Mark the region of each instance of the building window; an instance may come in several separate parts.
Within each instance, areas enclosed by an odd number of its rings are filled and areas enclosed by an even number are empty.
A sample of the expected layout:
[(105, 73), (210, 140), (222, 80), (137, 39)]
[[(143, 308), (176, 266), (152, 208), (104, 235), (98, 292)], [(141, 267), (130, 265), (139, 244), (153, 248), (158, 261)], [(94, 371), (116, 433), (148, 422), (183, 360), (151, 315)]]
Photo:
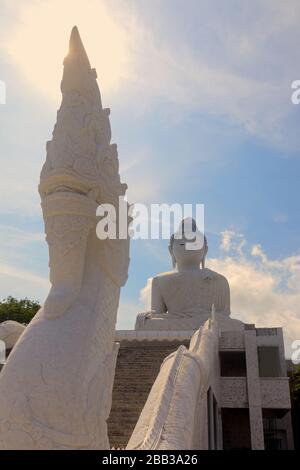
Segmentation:
[(266, 450), (287, 450), (287, 432), (283, 423), (282, 419), (287, 410), (267, 409), (262, 409), (263, 417), (264, 441)]
[(246, 359), (244, 351), (220, 351), (220, 372), (222, 377), (246, 377)]
[(222, 408), (222, 418), (223, 440), (223, 450), (247, 450), (251, 449), (251, 435), (250, 428), (249, 409), (245, 408)]
[(219, 412), (216, 399), (214, 395), (213, 396), (213, 416), (214, 434), (214, 449), (218, 449), (218, 420)]
[(278, 377), (282, 376), (281, 364), (280, 363), (279, 348), (276, 346), (262, 346), (258, 347), (258, 351), (259, 373), (260, 377)]
[(207, 392), (207, 416), (208, 434), (208, 449), (211, 450), (212, 448), (212, 433), (213, 431), (211, 425), (211, 413), (212, 409), (211, 404), (211, 397), (212, 393), (210, 387)]
[(219, 412), (216, 399), (210, 387), (207, 393), (207, 412), (208, 434), (208, 450), (218, 449), (218, 420)]

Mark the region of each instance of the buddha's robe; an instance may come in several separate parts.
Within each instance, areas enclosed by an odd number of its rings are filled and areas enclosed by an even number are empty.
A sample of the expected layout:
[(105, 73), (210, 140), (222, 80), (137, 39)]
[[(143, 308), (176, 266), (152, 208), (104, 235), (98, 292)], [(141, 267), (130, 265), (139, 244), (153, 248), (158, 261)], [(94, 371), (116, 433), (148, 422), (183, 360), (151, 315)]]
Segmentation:
[(207, 320), (210, 316), (213, 308), (217, 316), (224, 317), (230, 317), (230, 291), (227, 279), (223, 276), (209, 269), (206, 268), (201, 270), (178, 272), (169, 272), (161, 274), (153, 278), (151, 292), (151, 312), (142, 313), (137, 316), (136, 329), (149, 329), (154, 330), (159, 329), (192, 330), (197, 328)]

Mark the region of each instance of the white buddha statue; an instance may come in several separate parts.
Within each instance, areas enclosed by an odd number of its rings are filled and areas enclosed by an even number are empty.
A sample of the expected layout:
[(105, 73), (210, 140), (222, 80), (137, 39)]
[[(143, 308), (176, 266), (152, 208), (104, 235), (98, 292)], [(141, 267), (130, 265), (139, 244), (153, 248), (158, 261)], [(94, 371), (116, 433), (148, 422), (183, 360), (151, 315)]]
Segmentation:
[[(207, 239), (197, 229), (195, 222), (191, 219), (183, 220), (179, 229), (171, 238), (169, 248), (173, 263), (174, 271), (160, 274), (154, 277), (151, 284), (151, 312), (137, 314), (135, 329), (140, 330), (191, 330), (198, 329), (214, 312), (217, 319), (223, 323), (227, 323), (230, 315), (230, 291), (228, 281), (224, 276), (205, 267), (205, 258), (208, 250)], [(244, 325), (237, 320), (231, 320), (235, 323)], [(187, 231), (186, 226), (191, 226), (191, 231)]]

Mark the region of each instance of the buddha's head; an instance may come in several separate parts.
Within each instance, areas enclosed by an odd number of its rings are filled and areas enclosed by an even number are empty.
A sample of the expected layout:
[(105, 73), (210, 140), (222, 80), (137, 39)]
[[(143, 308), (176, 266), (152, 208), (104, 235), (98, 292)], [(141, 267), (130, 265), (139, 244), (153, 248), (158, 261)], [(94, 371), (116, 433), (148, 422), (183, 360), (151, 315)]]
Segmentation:
[(182, 221), (178, 230), (171, 236), (170, 240), (169, 251), (171, 255), (173, 267), (177, 267), (179, 270), (187, 268), (188, 269), (199, 269), (200, 265), (204, 269), (206, 255), (208, 250), (208, 247), (206, 238), (198, 229), (195, 221), (189, 218)]

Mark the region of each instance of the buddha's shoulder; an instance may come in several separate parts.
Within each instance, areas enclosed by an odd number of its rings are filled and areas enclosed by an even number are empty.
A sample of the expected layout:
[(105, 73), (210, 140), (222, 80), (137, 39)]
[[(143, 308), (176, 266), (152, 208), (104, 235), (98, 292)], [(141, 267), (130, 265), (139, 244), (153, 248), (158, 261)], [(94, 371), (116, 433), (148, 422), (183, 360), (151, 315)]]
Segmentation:
[(202, 280), (210, 280), (227, 283), (227, 280), (225, 276), (217, 272), (207, 268), (202, 269), (204, 270), (182, 272), (172, 271), (164, 272), (157, 275), (153, 277), (152, 282), (160, 284), (171, 281), (175, 279), (182, 279), (180, 278), (189, 279), (193, 279), (191, 278)]
[(166, 272), (160, 273), (153, 277), (152, 280), (154, 282), (158, 282), (168, 280), (175, 277), (179, 277), (178, 276), (179, 273), (175, 271), (170, 271)]
[(174, 281), (174, 279), (179, 277), (180, 275), (181, 274), (175, 271), (167, 271), (169, 272), (165, 272), (157, 274), (157, 275), (152, 278), (152, 285), (162, 286), (167, 284), (170, 282)]
[(206, 267), (203, 271), (203, 277), (209, 279), (217, 281), (222, 283), (228, 283), (227, 278), (223, 275), (217, 272), (207, 268)]

